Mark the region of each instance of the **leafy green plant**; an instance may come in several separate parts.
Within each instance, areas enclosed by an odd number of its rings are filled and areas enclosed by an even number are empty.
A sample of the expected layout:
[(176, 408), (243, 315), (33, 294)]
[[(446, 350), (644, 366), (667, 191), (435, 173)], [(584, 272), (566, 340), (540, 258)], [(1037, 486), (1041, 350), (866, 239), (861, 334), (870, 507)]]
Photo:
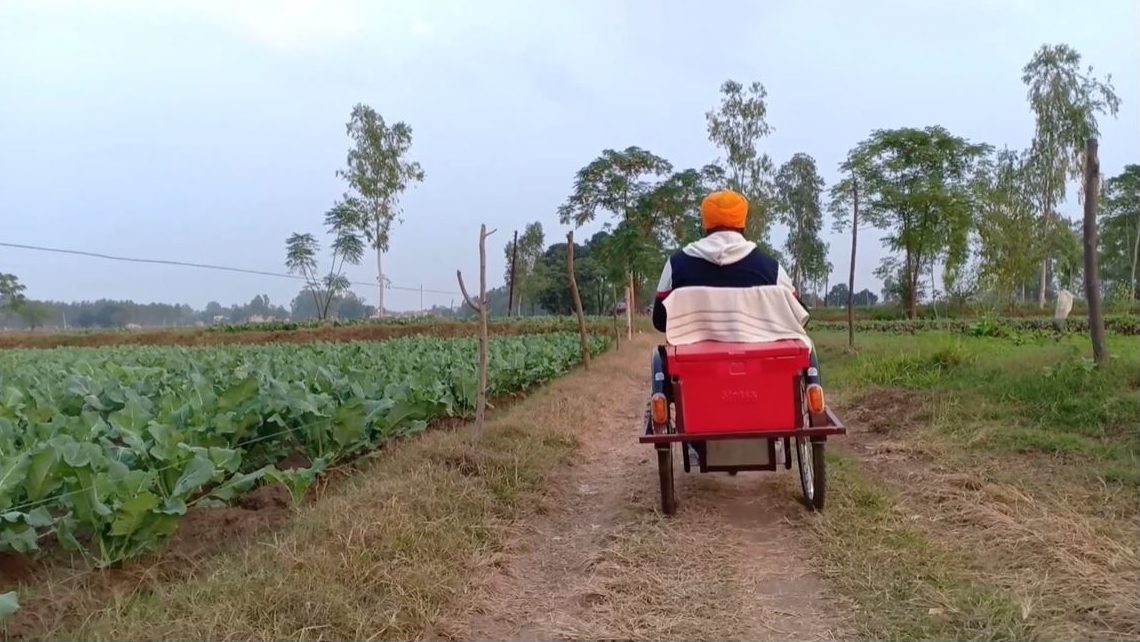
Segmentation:
[[(186, 348), (156, 346), (0, 352), (0, 551), (33, 552), (44, 537), (55, 536), (63, 546), (87, 556), (96, 566), (109, 566), (153, 549), (171, 535), (190, 506), (226, 503), (260, 483), (283, 484), (298, 502), (321, 471), (380, 443), (423, 430), (433, 418), (469, 416), (474, 408), (476, 342), (472, 339), (407, 338), (388, 342)], [(552, 334), (492, 338), (489, 365), (489, 393), (493, 396), (517, 392), (559, 376), (580, 360), (577, 334)], [(299, 456), (304, 466), (282, 470), (276, 464)], [(594, 336), (589, 344), (596, 353), (606, 348), (609, 339)]]

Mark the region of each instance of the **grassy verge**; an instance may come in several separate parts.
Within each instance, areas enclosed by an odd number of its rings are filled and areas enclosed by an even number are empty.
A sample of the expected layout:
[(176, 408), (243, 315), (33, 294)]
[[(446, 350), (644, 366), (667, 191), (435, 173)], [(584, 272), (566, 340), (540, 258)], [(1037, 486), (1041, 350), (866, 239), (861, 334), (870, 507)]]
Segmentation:
[(587, 421), (596, 409), (579, 402), (599, 386), (614, 384), (605, 378), (624, 376), (620, 368), (603, 367), (625, 355), (607, 354), (598, 359), (599, 368), (571, 373), (491, 420), (480, 435), (468, 429), (433, 432), (378, 454), (368, 467), (296, 514), (287, 527), (228, 554), (196, 562), (194, 572), (174, 581), (143, 581), (138, 589), (102, 602), (83, 622), (70, 621), (44, 629), (42, 637), (73, 639), (418, 639), (432, 637), (448, 605), (465, 590), (473, 572), (498, 561), (505, 525), (539, 506), (546, 478), (572, 459), (579, 444), (572, 428)]
[(1013, 594), (969, 573), (964, 556), (941, 545), (914, 523), (922, 517), (909, 512), (888, 488), (865, 474), (854, 459), (843, 455), (829, 457), (829, 483), (834, 489), (826, 518), (813, 524), (827, 579), (859, 605), (855, 617), (861, 638), (888, 640), (941, 639), (1025, 639), (1030, 629)]
[(1076, 337), (1015, 342), (932, 333), (905, 337), (862, 336), (859, 355), (845, 355), (842, 335), (821, 333), (818, 337), (826, 384), (853, 430), (833, 464), (829, 513), (814, 526), (825, 572), (861, 606), (858, 618), (862, 635), (869, 638), (1038, 639), (1135, 639), (1140, 633), (1140, 603), (1136, 591), (1140, 568), (1134, 543), (1140, 503), (1140, 376), (1135, 364), (1135, 339), (1110, 337), (1113, 364), (1101, 371), (1086, 362), (1087, 340)]
[(223, 560), (187, 582), (153, 587), (103, 611), (64, 638), (87, 639), (416, 639), (430, 633), (437, 614), (461, 591), (468, 576), (478, 565), (494, 560), (501, 526), (522, 508), (523, 499), (536, 491), (547, 471), (565, 461), (576, 445), (567, 433), (538, 434), (518, 424), (502, 422), (473, 439), (461, 432), (429, 436), (382, 460), (374, 471), (345, 491), (323, 499), (278, 537)]

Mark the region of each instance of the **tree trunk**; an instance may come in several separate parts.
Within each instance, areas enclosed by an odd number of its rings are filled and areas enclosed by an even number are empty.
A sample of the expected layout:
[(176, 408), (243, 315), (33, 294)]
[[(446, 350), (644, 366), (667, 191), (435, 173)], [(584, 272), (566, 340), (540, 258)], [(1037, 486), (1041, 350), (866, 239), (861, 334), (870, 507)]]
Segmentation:
[(616, 310), (617, 294), (616, 285), (612, 286), (611, 285), (613, 301), (613, 305), (611, 308), (611, 313), (613, 320), (613, 325), (615, 340), (615, 348), (620, 349), (620, 334)]
[(1140, 298), (1140, 288), (1137, 283), (1137, 266), (1140, 259), (1140, 213), (1138, 213), (1138, 221), (1136, 239), (1134, 243), (1134, 250), (1131, 265), (1131, 272), (1129, 284), (1130, 300)]
[(585, 368), (589, 370), (590, 357), (587, 332), (584, 314), (574, 268), (574, 253), (573, 230), (567, 233), (567, 267), (570, 289), (578, 321), (580, 336), (581, 359)]
[(917, 319), (917, 304), (918, 284), (920, 272), (917, 266), (911, 267), (909, 257), (907, 263), (907, 268), (908, 272), (906, 276), (907, 282), (906, 300), (905, 302), (908, 319), (913, 320)]
[(517, 262), (517, 254), (518, 234), (517, 229), (514, 233), (514, 237), (512, 245), (510, 272), (507, 315), (514, 316), (514, 306), (515, 300), (514, 296), (517, 276), (516, 266)]
[(857, 182), (853, 179), (853, 207), (852, 230), (852, 239), (849, 276), (849, 289), (847, 305), (848, 327), (848, 347), (851, 351), (855, 349), (854, 327), (854, 314), (853, 310), (854, 302), (854, 283), (856, 263), (856, 258), (858, 223), (858, 189)]
[(1096, 138), (1090, 138), (1086, 143), (1084, 189), (1085, 193), (1083, 230), (1084, 244), (1084, 262), (1086, 299), (1088, 304), (1090, 331), (1095, 362), (1102, 367), (1108, 363), (1108, 355), (1105, 348), (1105, 330), (1101, 307), (1101, 299), (1098, 266), (1096, 213), (1097, 209), (1099, 178), (1098, 144)]
[(378, 291), (378, 309), (377, 313), (380, 318), (384, 317), (384, 286), (382, 266), (382, 251), (377, 247), (377, 269)]
[(627, 335), (629, 340), (632, 340), (632, 320), (634, 296), (634, 281), (633, 270), (628, 270), (628, 282), (626, 298), (627, 304), (627, 310), (626, 314), (627, 320)]

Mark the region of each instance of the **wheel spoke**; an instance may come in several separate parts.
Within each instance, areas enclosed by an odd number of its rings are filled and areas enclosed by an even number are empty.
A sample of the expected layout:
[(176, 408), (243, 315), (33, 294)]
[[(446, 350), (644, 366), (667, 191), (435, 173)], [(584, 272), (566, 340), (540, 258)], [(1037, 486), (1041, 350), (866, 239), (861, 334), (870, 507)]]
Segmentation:
[(814, 499), (814, 475), (812, 455), (810, 441), (806, 439), (797, 437), (797, 452), (801, 478), (804, 493), (809, 501)]

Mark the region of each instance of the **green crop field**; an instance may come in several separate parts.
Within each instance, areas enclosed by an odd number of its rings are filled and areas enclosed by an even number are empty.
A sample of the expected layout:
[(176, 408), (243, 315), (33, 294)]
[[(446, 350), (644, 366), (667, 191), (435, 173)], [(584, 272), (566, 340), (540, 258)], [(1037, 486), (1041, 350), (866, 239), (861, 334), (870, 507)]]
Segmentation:
[[(225, 504), (259, 483), (283, 483), (297, 500), (323, 469), (393, 438), (422, 430), (433, 418), (465, 416), (475, 405), (477, 342), (472, 339), (409, 338), (385, 342), (192, 348), (154, 346), (0, 352), (0, 552), (30, 553), (48, 539), (90, 558), (96, 566), (107, 566), (153, 549), (175, 531), (180, 517), (194, 504)], [(562, 374), (579, 361), (579, 338), (572, 333), (492, 338), (490, 346), (489, 395), (496, 396), (521, 391)], [(591, 337), (594, 352), (605, 349), (608, 338)]]
[[(938, 319), (924, 318), (913, 320), (898, 319), (880, 320), (855, 320), (856, 332), (879, 332), (912, 334), (918, 332), (945, 331), (976, 336), (1002, 337), (1009, 338), (1021, 335), (1032, 335), (1051, 334), (1055, 332), (1052, 319), (1045, 317), (991, 317)], [(1104, 318), (1107, 333), (1132, 336), (1140, 334), (1140, 315), (1111, 315)], [(1063, 325), (1063, 332), (1085, 334), (1089, 332), (1088, 318), (1070, 318)], [(847, 329), (846, 321), (821, 321), (813, 320), (808, 331), (835, 331)]]

